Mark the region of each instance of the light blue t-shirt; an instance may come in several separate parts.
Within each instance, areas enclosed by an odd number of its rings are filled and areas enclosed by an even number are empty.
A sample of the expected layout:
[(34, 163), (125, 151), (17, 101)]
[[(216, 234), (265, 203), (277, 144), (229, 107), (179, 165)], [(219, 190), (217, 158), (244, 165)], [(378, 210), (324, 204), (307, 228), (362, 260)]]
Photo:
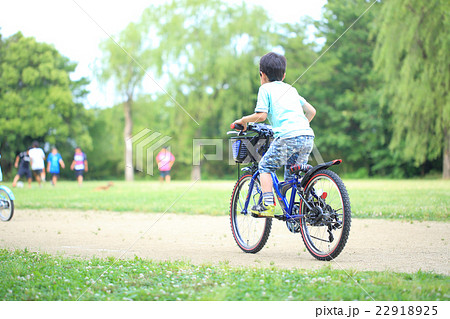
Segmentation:
[(314, 133), (309, 124), (309, 122), (304, 113), (302, 107), (306, 100), (298, 94), (297, 90), (292, 86), (281, 81), (275, 81), (269, 83), (263, 84), (259, 89), (257, 102), (255, 112), (264, 112), (268, 113), (268, 119), (274, 132), (275, 137), (288, 138), (303, 135), (314, 136)]
[(50, 173), (59, 174), (60, 172), (60, 164), (59, 162), (62, 158), (60, 154), (58, 153), (56, 154), (50, 153), (48, 157), (48, 163), (50, 163)]

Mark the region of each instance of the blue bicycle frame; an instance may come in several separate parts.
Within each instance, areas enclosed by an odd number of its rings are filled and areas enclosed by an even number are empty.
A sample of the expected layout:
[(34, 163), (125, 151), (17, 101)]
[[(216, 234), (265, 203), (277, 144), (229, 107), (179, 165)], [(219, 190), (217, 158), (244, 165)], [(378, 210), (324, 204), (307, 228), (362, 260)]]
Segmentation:
[[(299, 176), (295, 175), (294, 179), (283, 182), (280, 183), (275, 173), (271, 173), (272, 178), (273, 182), (273, 187), (284, 214), (283, 214), (286, 220), (294, 219), (297, 220), (303, 217), (302, 213), (293, 215), (293, 210), (295, 202), (295, 195), (298, 194), (301, 200), (306, 203), (307, 206), (309, 206), (304, 199), (302, 194), (298, 190), (299, 182), (298, 177)], [(249, 191), (246, 198), (244, 208), (240, 214), (248, 214), (248, 206), (250, 201), (251, 191)], [(296, 188), (291, 193), (289, 201), (281, 192), (281, 187), (289, 189)], [(249, 184), (249, 190), (252, 190), (255, 182), (260, 173), (257, 170), (253, 175), (251, 180)], [(257, 191), (262, 195), (262, 190)], [(261, 195), (259, 201), (263, 200)]]

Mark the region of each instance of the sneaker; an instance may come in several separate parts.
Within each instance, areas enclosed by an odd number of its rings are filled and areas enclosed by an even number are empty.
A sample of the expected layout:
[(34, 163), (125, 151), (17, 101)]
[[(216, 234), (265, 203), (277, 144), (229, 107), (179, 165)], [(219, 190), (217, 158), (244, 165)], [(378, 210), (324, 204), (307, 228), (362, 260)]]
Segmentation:
[(258, 217), (274, 217), (275, 215), (275, 205), (267, 205), (263, 202), (259, 204), (252, 207), (251, 210), (252, 214), (256, 215)]

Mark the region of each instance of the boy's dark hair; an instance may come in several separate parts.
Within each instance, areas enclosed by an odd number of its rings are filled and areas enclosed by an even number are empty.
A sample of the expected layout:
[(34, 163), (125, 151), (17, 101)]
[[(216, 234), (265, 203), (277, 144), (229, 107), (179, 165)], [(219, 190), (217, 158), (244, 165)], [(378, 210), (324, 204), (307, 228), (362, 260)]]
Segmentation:
[(33, 141), (32, 143), (32, 147), (35, 148), (39, 147), (39, 142), (37, 141)]
[(277, 81), (282, 81), (286, 70), (286, 66), (287, 62), (285, 56), (281, 55), (274, 52), (270, 52), (263, 56), (260, 60), (260, 71), (266, 74), (270, 82)]

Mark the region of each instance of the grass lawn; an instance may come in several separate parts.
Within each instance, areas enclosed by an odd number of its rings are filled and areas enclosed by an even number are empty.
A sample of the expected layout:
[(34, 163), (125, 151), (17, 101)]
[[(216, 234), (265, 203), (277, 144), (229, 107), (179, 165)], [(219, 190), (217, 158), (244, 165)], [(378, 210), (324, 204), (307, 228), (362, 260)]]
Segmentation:
[(275, 268), (232, 268), (225, 264), (196, 266), (186, 262), (155, 262), (138, 259), (131, 260), (95, 259), (86, 260), (82, 259), (55, 257), (50, 255), (20, 251), (12, 252), (0, 249), (0, 299), (5, 300), (322, 300), (326, 301), (349, 300), (450, 300), (450, 282), (448, 276), (420, 272), (413, 274), (382, 272), (345, 272), (325, 267), (319, 270), (282, 270)]
[[(234, 181), (200, 181), (193, 185), (187, 181), (175, 181), (168, 185), (157, 182), (114, 182), (114, 186), (106, 191), (94, 191), (97, 186), (106, 185), (107, 181), (99, 182), (86, 182), (79, 188), (75, 182), (62, 181), (54, 188), (48, 181), (43, 188), (38, 188), (35, 182), (31, 190), (26, 187), (13, 189), (16, 199), (16, 209), (71, 209), (94, 210), (151, 212), (160, 212), (167, 211), (177, 213), (220, 215), (228, 214), (229, 203)], [(412, 220), (424, 220), (449, 221), (450, 201), (450, 181), (438, 180), (376, 180), (344, 180), (350, 195), (353, 217), (366, 218), (388, 218)]]

